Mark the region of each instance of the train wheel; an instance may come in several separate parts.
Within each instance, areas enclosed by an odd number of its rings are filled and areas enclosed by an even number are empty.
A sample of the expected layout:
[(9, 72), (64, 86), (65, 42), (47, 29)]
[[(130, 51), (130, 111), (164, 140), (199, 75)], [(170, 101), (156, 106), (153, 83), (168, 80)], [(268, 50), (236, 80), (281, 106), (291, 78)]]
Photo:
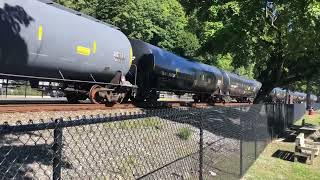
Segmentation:
[(106, 100), (105, 104), (106, 103), (111, 103), (118, 104), (122, 103), (125, 98), (127, 93), (116, 93), (110, 90), (106, 90), (108, 91), (103, 92), (104, 97)]
[(89, 98), (91, 102), (95, 104), (99, 104), (103, 103), (103, 98), (99, 96), (98, 92), (101, 87), (102, 86), (97, 85), (93, 85), (90, 90), (89, 94)]
[(118, 104), (119, 104), (123, 103), (126, 97), (126, 93), (120, 93), (119, 95), (118, 93), (118, 98), (116, 102)]

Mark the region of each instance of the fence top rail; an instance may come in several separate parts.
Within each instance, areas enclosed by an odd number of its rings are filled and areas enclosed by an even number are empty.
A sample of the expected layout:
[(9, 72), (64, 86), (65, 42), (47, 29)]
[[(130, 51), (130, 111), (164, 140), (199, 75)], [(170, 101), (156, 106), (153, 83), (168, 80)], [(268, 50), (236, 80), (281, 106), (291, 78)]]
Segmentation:
[[(103, 123), (112, 122), (131, 120), (144, 118), (148, 118), (157, 116), (161, 118), (166, 119), (172, 118), (189, 115), (201, 119), (202, 114), (215, 112), (219, 112), (220, 109), (235, 109), (239, 108), (241, 109), (235, 113), (240, 113), (239, 115), (248, 113), (249, 112), (241, 111), (242, 107), (222, 107), (216, 106), (212, 108), (180, 108), (176, 109), (168, 108), (161, 109), (145, 110), (134, 112), (115, 114), (107, 114), (91, 116), (84, 116), (73, 118), (65, 118), (46, 120), (48, 121), (41, 120), (35, 122), (31, 120), (23, 123), (19, 121), (14, 125), (10, 125), (7, 123), (0, 125), (0, 135), (3, 135), (13, 133), (18, 133), (32, 131), (37, 131), (50, 129), (70, 127), (80, 126), (87, 125)], [(252, 113), (254, 113), (255, 109), (258, 109), (253, 107), (256, 107), (271, 106), (265, 104), (260, 104), (256, 106), (250, 106), (250, 110), (252, 108)], [(276, 105), (270, 105), (273, 107)]]

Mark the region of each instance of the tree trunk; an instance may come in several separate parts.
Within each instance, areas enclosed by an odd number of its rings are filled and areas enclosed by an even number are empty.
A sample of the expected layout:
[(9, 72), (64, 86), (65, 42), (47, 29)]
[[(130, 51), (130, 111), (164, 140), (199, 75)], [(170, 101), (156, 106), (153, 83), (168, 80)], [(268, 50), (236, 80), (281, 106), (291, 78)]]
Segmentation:
[(311, 96), (310, 98), (311, 94), (311, 82), (309, 79), (307, 82), (307, 110), (311, 109)]
[(268, 96), (273, 89), (273, 88), (277, 86), (278, 82), (281, 81), (283, 58), (281, 58), (281, 56), (276, 53), (274, 53), (270, 58), (268, 63), (267, 64), (267, 68), (262, 72), (260, 74), (258, 78), (262, 84), (262, 86), (255, 99), (253, 103), (255, 104), (259, 104), (264, 103), (265, 98)]
[(254, 101), (253, 104), (259, 104), (264, 103), (265, 99), (270, 93), (273, 89), (275, 87), (271, 84), (267, 83), (263, 83), (263, 84)]

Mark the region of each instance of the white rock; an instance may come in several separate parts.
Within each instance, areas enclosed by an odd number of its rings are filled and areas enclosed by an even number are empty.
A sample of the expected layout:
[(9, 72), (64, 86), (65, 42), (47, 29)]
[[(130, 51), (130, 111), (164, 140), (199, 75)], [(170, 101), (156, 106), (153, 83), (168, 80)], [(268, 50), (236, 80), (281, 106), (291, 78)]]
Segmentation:
[(216, 176), (217, 174), (215, 172), (211, 171), (209, 171), (209, 174), (212, 176)]

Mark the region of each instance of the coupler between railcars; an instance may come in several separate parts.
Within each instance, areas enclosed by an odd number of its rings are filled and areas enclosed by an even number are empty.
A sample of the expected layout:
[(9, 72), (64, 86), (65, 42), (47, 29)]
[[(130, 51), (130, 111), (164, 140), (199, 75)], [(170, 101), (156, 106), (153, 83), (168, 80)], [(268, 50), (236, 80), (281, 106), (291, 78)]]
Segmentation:
[(200, 94), (195, 94), (193, 95), (193, 99), (195, 103), (211, 103), (215, 102), (215, 98), (213, 94), (202, 93)]
[(150, 89), (138, 88), (140, 89), (136, 91), (136, 96), (131, 98), (130, 99), (135, 103), (142, 103), (146, 101), (147, 102), (152, 104), (153, 103), (157, 102), (160, 97), (160, 92), (154, 89)]

